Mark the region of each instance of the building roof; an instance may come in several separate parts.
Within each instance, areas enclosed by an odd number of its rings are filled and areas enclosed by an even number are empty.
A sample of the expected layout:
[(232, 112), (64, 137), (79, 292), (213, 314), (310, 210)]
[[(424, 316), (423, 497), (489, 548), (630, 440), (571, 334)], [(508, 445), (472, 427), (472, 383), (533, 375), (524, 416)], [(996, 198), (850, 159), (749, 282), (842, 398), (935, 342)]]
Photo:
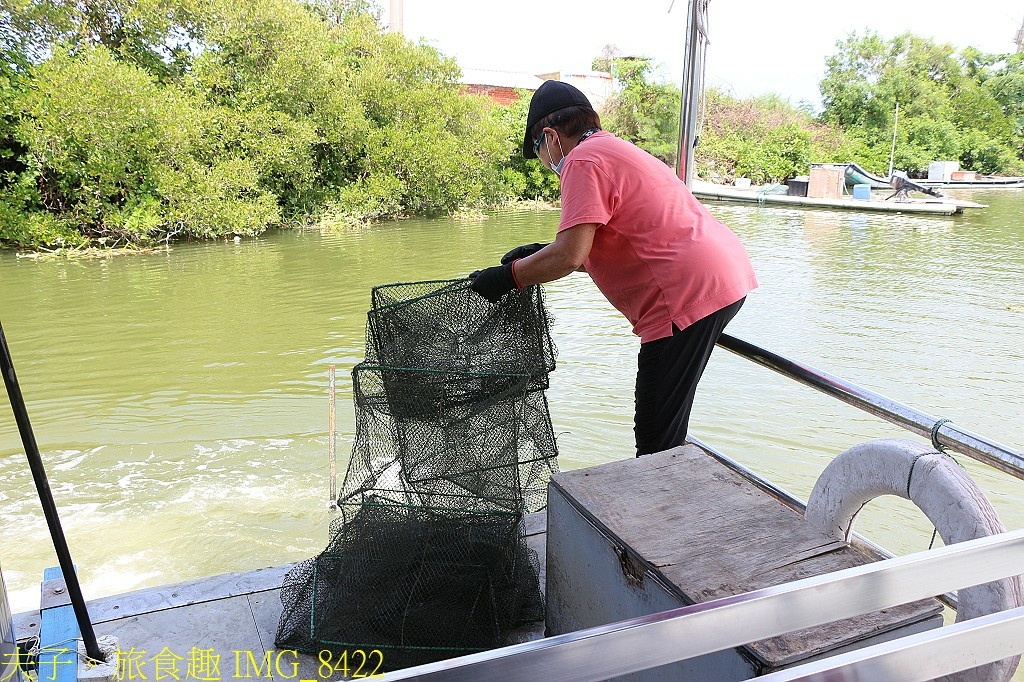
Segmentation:
[(542, 84), (544, 79), (532, 74), (517, 72), (464, 68), (460, 83), (475, 85), (484, 85), (535, 90)]
[(612, 93), (613, 79), (610, 73), (597, 71), (581, 71), (577, 72), (559, 71), (539, 74), (494, 70), (465, 68), (460, 82), (466, 85), (514, 88), (534, 91), (547, 79), (559, 80), (570, 83), (585, 93), (595, 108), (599, 108)]

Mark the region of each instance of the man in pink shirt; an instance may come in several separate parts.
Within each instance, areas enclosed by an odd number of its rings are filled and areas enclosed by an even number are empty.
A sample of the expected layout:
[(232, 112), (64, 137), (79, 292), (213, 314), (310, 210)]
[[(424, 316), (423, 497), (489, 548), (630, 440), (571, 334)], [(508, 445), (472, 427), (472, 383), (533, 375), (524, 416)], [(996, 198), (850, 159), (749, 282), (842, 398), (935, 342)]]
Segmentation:
[(697, 385), (719, 336), (741, 306), (747, 293), (758, 285), (744, 246), (730, 229), (713, 217), (664, 163), (628, 142), (600, 129), (600, 119), (583, 93), (567, 83), (546, 80), (531, 99), (523, 147), (524, 157), (537, 157), (561, 178), (561, 218), (554, 243), (522, 245), (506, 254), (499, 265), (472, 274), (472, 289), (493, 302), (512, 290), (561, 278), (576, 270), (585, 270), (608, 300), (632, 323), (634, 332), (641, 339), (636, 387), (635, 431), (638, 456), (667, 449), (685, 442), (690, 411)]

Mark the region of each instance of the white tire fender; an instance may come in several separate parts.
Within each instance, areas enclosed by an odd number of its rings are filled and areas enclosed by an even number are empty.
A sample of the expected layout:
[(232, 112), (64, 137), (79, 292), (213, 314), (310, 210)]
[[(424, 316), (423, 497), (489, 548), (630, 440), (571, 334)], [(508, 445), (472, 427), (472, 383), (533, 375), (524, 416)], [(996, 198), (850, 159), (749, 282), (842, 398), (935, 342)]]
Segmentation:
[[(895, 495), (910, 500), (920, 509), (934, 526), (946, 545), (1004, 532), (1004, 527), (985, 495), (964, 470), (949, 457), (917, 442), (903, 439), (879, 439), (857, 445), (842, 453), (826, 467), (816, 482), (807, 504), (805, 519), (830, 537), (847, 542), (851, 536), (856, 515), (867, 502), (881, 495)], [(957, 622), (1017, 607), (1024, 604), (1020, 576), (958, 590)], [(1011, 678), (1019, 660), (1018, 655), (942, 679), (958, 682), (1006, 681)]]

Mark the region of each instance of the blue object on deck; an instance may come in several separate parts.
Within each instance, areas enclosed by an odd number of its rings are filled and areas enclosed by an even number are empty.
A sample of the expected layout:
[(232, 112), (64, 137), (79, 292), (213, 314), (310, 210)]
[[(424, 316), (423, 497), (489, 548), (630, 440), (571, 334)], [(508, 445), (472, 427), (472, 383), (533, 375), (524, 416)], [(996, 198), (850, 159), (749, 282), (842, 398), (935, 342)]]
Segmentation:
[(870, 201), (871, 197), (871, 186), (868, 184), (857, 184), (853, 186), (852, 196), (854, 200)]
[[(77, 682), (79, 630), (73, 607), (68, 597), (65, 603), (59, 603), (49, 607), (45, 606), (45, 600), (51, 596), (44, 593), (40, 616), (40, 651), (38, 661), (38, 679), (50, 682)], [(44, 592), (49, 589), (48, 581), (62, 581), (64, 575), (59, 567), (52, 567), (44, 570)], [(66, 588), (62, 594), (66, 595)]]

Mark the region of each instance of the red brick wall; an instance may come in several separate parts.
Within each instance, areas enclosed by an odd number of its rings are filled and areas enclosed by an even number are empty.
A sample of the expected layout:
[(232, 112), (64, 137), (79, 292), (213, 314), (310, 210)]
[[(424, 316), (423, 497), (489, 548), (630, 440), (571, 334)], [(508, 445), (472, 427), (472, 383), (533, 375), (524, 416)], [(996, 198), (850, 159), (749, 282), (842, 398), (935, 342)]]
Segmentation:
[(492, 102), (507, 106), (518, 100), (517, 92), (514, 88), (503, 86), (497, 86), (470, 84), (463, 84), (463, 92), (470, 94), (484, 95), (490, 98)]

